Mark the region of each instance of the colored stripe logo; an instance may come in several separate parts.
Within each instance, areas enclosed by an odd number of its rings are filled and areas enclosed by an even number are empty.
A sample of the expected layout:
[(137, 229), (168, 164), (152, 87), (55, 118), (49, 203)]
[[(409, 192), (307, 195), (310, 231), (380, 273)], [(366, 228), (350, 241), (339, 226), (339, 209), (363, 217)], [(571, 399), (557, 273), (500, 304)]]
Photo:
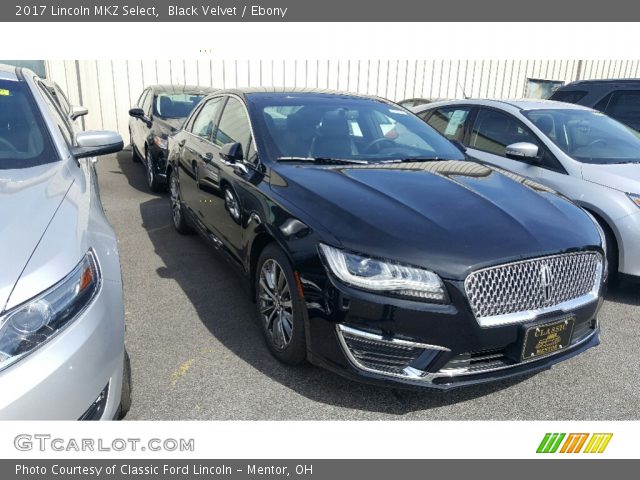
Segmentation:
[(613, 435), (612, 433), (571, 433), (567, 435), (566, 433), (546, 433), (538, 447), (536, 453), (548, 454), (563, 453), (603, 453), (607, 447)]

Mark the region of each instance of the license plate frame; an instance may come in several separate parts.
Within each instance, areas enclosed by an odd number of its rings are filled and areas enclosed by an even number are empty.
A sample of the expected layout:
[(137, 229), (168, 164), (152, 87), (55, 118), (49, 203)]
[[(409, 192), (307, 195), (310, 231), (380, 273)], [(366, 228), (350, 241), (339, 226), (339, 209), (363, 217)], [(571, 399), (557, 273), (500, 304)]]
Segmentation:
[(521, 361), (528, 361), (537, 359), (558, 353), (564, 350), (570, 346), (572, 336), (575, 324), (575, 317), (571, 315), (558, 318), (541, 323), (525, 326), (521, 355)]

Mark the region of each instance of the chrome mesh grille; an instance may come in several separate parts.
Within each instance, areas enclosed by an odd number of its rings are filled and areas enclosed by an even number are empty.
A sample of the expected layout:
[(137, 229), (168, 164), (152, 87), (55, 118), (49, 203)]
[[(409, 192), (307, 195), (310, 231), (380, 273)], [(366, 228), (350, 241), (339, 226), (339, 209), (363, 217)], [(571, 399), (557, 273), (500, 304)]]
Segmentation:
[(596, 252), (582, 252), (545, 257), (488, 268), (471, 273), (465, 281), (465, 291), (476, 318), (485, 318), (547, 308), (587, 295), (597, 289), (602, 270), (602, 256)]

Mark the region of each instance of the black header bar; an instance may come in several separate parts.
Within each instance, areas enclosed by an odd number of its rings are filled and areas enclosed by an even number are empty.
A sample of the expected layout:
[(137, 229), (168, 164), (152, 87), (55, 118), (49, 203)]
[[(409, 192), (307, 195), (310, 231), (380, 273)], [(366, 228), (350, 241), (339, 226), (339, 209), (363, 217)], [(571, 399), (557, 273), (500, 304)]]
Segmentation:
[[(610, 0), (606, 2), (591, 0), (535, 0), (421, 0), (257, 0), (253, 1), (237, 0), (97, 0), (18, 0), (0, 3), (0, 18), (4, 21), (37, 22), (77, 21), (86, 22), (261, 22), (423, 22), (444, 21), (451, 22), (474, 21), (490, 22), (591, 21), (638, 21), (640, 17), (640, 3), (627, 0)], [(524, 31), (522, 40), (531, 39), (542, 32)], [(379, 32), (383, 35), (393, 32)]]

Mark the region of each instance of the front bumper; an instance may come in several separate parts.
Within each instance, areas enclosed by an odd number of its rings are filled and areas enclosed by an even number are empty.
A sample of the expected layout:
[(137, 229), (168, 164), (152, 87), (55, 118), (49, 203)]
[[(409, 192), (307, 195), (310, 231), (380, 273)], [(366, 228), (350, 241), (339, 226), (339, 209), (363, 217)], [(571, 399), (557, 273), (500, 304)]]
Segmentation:
[[(308, 317), (306, 325), (309, 360), (344, 376), (369, 383), (445, 389), (497, 380), (540, 371), (599, 344), (599, 329), (597, 314), (602, 302), (601, 298), (570, 311), (550, 311), (525, 325), (530, 326), (549, 322), (567, 315), (572, 315), (575, 321), (570, 345), (555, 353), (526, 361), (520, 359), (525, 326), (521, 323), (481, 328), (469, 307), (460, 282), (447, 282), (451, 305), (437, 305), (380, 296), (356, 290), (329, 280), (330, 286), (315, 294), (305, 289)], [(302, 281), (308, 286), (314, 283)]]
[[(0, 420), (76, 420), (86, 415), (105, 389), (107, 395), (97, 415), (99, 419), (111, 420), (117, 416), (120, 402), (124, 361), (124, 318), (121, 283), (103, 278), (101, 289), (92, 303), (77, 319), (50, 341), (16, 363), (0, 373)], [(96, 419), (95, 412), (90, 418)]]

